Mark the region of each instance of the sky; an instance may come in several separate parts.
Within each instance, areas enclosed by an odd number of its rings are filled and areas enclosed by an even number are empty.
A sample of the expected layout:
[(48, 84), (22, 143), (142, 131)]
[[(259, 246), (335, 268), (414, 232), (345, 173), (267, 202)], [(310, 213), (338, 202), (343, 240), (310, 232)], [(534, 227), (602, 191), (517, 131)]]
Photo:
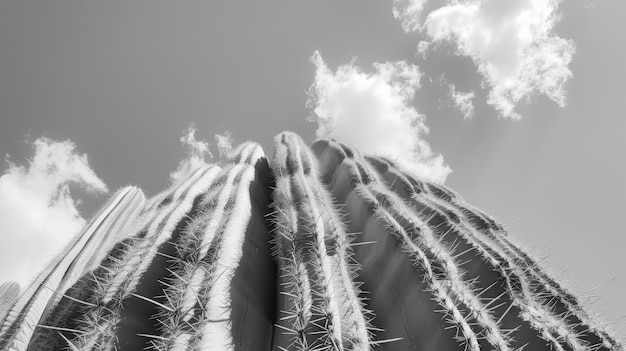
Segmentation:
[(529, 250), (621, 335), (626, 335), (626, 305), (623, 301), (626, 237), (621, 221), (626, 209), (626, 133), (624, 89), (626, 50), (618, 41), (626, 26), (622, 18), (626, 4), (618, 0), (470, 0), (461, 2), (443, 0), (245, 1), (49, 1), (11, 0), (0, 2), (0, 153), (6, 156), (0, 170), (0, 281), (17, 280), (23, 285), (68, 240), (115, 190), (128, 184), (140, 186), (148, 196), (158, 193), (193, 165), (219, 159), (227, 153), (230, 145), (247, 140), (259, 141), (271, 156), (273, 135), (291, 129), (310, 142), (319, 137), (332, 136), (358, 146), (362, 151), (398, 159), (415, 175), (446, 184), (472, 204), (496, 217), (507, 229), (511, 238)]

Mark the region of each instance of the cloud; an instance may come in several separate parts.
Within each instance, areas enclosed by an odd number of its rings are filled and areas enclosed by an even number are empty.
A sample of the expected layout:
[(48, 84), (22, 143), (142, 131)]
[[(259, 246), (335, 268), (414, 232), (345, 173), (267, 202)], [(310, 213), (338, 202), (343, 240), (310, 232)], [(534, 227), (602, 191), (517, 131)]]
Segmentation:
[(175, 182), (180, 180), (199, 167), (207, 165), (209, 159), (213, 158), (213, 156), (209, 149), (209, 145), (206, 141), (196, 140), (195, 136), (196, 128), (192, 123), (185, 133), (180, 139), (181, 144), (185, 147), (187, 155), (179, 164), (176, 170), (170, 173), (170, 178)]
[[(461, 2), (448, 0), (448, 5), (436, 9), (429, 13), (423, 23), (404, 25), (411, 19), (418, 22), (422, 15), (424, 0), (406, 0), (414, 6), (394, 7), (394, 15), (397, 11), (405, 31), (424, 31), (432, 42), (436, 44), (450, 43), (456, 47), (458, 55), (470, 57), (490, 90), (487, 102), (495, 108), (501, 116), (514, 119), (521, 117), (514, 109), (521, 100), (527, 100), (538, 95), (545, 95), (562, 107), (566, 104), (565, 84), (573, 74), (569, 68), (574, 51), (573, 41), (561, 38), (553, 33), (553, 28), (558, 19), (557, 12), (559, 0), (473, 0)], [(422, 51), (428, 46), (420, 43)]]
[(374, 63), (375, 72), (370, 74), (363, 72), (352, 63), (339, 66), (334, 73), (325, 63), (320, 53), (316, 51), (311, 58), (316, 67), (315, 79), (308, 92), (307, 107), (313, 110), (308, 120), (318, 122), (316, 133), (318, 138), (332, 137), (350, 144), (366, 154), (382, 155), (399, 160), (419, 176), (434, 181), (443, 182), (451, 170), (444, 162), (442, 155), (434, 155), (429, 144), (422, 138), (429, 131), (424, 122), (424, 116), (418, 113), (411, 103), (418, 88), (421, 75), (419, 68), (402, 61)]
[(393, 0), (393, 14), (396, 19), (400, 20), (402, 26), (405, 32), (410, 32), (417, 31), (421, 29), (421, 15), (427, 0)]
[(78, 200), (73, 199), (69, 188), (70, 184), (91, 193), (103, 193), (108, 191), (107, 187), (89, 166), (86, 154), (80, 155), (75, 152), (75, 144), (68, 140), (60, 142), (43, 137), (34, 142), (35, 155), (26, 166), (17, 165), (7, 160), (9, 167), (0, 178), (0, 232), (2, 236), (2, 245), (0, 245), (0, 256), (4, 261), (0, 270), (0, 282), (12, 280), (24, 286), (44, 267), (85, 224), (76, 207)]
[(223, 158), (229, 158), (233, 148), (232, 144), (233, 142), (232, 134), (230, 131), (226, 131), (221, 134), (216, 134), (215, 137), (216, 142), (220, 157)]
[(473, 100), (475, 95), (473, 91), (465, 92), (457, 91), (455, 84), (448, 84), (449, 88), (449, 95), (453, 102), (455, 106), (463, 115), (465, 119), (471, 119), (474, 115), (474, 107)]

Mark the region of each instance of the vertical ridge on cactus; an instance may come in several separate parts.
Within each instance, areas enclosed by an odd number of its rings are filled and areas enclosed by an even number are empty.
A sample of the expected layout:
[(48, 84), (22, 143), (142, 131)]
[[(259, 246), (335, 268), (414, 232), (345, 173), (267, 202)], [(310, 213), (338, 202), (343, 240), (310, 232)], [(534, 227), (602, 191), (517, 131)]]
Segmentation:
[(578, 300), (510, 239), (501, 225), (444, 186), (417, 179), (392, 160), (367, 156), (335, 140), (318, 140), (310, 147), (295, 133), (285, 132), (276, 136), (274, 155), (268, 160), (259, 144), (247, 142), (234, 149), (226, 163), (199, 167), (164, 191), (147, 200), (137, 187), (121, 188), (37, 278), (21, 294), (16, 283), (0, 284), (0, 349), (13, 351), (80, 350), (310, 350), (534, 350), (623, 350), (623, 346), (585, 312)]
[(352, 350), (366, 350), (369, 343), (369, 334), (364, 304), (359, 297), (359, 290), (352, 280), (356, 275), (356, 264), (350, 264), (351, 252), (348, 246), (350, 241), (336, 213), (330, 196), (318, 180), (316, 159), (296, 134), (282, 133), (276, 137), (276, 153), (271, 167), (282, 170), (276, 176), (276, 186), (274, 200), (275, 249), (279, 267), (279, 288), (282, 294), (278, 296), (279, 311), (277, 317), (278, 330), (276, 336), (276, 344), (285, 349), (325, 348), (330, 346)]

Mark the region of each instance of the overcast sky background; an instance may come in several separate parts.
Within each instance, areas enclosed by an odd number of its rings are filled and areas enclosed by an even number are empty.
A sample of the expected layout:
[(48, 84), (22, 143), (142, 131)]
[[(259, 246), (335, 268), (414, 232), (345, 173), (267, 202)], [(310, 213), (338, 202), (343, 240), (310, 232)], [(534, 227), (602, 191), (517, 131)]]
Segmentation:
[[(537, 90), (514, 106), (515, 116), (488, 102), (491, 87), (476, 58), (510, 61), (510, 40), (484, 56), (475, 42), (466, 42), (464, 57), (458, 42), (442, 40), (441, 45), (417, 46), (420, 41), (436, 39), (435, 29), (454, 22), (450, 30), (471, 32), (473, 24), (469, 9), (451, 23), (431, 18), (432, 27), (414, 31), (393, 14), (392, 0), (296, 1), (105, 1), (14, 1), (0, 1), (0, 154), (9, 154), (0, 183), (1, 282), (22, 275), (37, 261), (45, 261), (69, 236), (57, 234), (65, 215), (73, 225), (90, 216), (116, 188), (130, 184), (139, 185), (149, 197), (169, 185), (169, 176), (187, 154), (179, 139), (193, 121), (197, 130), (195, 138), (208, 140), (217, 157), (213, 135), (229, 130), (235, 141), (256, 140), (272, 155), (272, 136), (288, 129), (313, 142), (318, 124), (306, 120), (317, 106), (318, 120), (323, 126), (325, 114), (348, 100), (324, 106), (319, 100), (306, 107), (310, 85), (326, 77), (319, 93), (336, 98), (331, 87), (340, 77), (336, 70), (343, 65), (346, 76), (379, 85), (383, 92), (401, 95), (376, 111), (396, 105), (413, 120), (422, 147), (430, 145), (432, 154), (414, 156), (430, 162), (440, 154), (444, 165), (452, 170), (444, 182), (468, 201), (505, 223), (512, 238), (524, 243), (578, 294), (608, 282), (583, 296), (600, 297), (590, 308), (601, 313), (619, 334), (626, 335), (626, 305), (623, 301), (626, 239), (623, 220), (626, 210), (626, 100), (624, 93), (626, 52), (620, 38), (626, 31), (626, 3), (619, 0), (584, 0), (563, 2), (555, 13), (561, 18), (548, 35), (571, 41), (576, 53), (562, 68), (572, 73), (564, 86), (566, 105), (561, 108), (558, 96)], [(405, 66), (393, 66), (406, 90), (396, 90), (372, 64), (403, 61)], [(452, 97), (450, 83), (457, 93), (473, 93), (473, 118), (466, 118)], [(433, 0), (426, 2), (422, 19), (447, 2)], [(53, 167), (45, 157), (65, 156)], [(525, 3), (530, 1), (491, 0), (486, 3)], [(393, 131), (385, 131), (381, 140), (393, 140)], [(510, 15), (513, 8), (493, 12)], [(63, 189), (70, 180), (71, 196)], [(319, 51), (319, 61), (310, 60)]]

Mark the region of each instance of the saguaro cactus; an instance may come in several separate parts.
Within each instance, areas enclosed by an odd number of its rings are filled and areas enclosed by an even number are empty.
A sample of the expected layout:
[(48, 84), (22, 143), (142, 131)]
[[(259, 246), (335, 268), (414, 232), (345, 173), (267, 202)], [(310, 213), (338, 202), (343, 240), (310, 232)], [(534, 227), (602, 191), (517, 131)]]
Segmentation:
[(503, 228), (492, 218), (462, 201), (460, 197), (443, 186), (418, 180), (392, 161), (378, 157), (363, 157), (355, 150), (334, 140), (321, 140), (308, 147), (298, 135), (286, 132), (275, 137), (275, 154), (269, 162), (258, 144), (246, 143), (237, 148), (228, 164), (200, 167), (168, 189), (145, 202), (142, 191), (131, 187), (120, 190), (55, 260), (20, 295), (15, 284), (0, 285), (0, 349), (16, 351), (35, 350), (370, 350), (623, 350), (622, 346), (587, 315), (577, 300), (509, 239)]

